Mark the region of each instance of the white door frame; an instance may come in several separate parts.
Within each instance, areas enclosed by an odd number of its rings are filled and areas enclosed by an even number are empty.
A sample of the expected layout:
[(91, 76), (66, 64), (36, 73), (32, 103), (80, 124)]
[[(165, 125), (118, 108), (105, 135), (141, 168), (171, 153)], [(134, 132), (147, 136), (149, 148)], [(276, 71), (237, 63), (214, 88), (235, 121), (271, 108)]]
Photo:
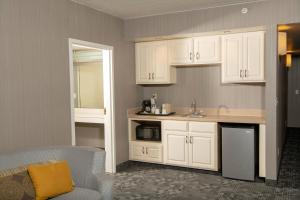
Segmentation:
[(104, 131), (105, 135), (104, 139), (105, 141), (106, 161), (106, 172), (111, 173), (116, 173), (116, 163), (115, 140), (115, 115), (114, 108), (115, 110), (114, 91), (114, 76), (113, 51), (113, 47), (111, 46), (104, 45), (85, 41), (69, 38), (69, 63), (70, 85), (70, 89), (71, 121), (71, 136), (72, 140), (71, 142), (74, 147), (76, 145), (75, 134), (75, 127), (74, 104), (73, 93), (74, 89), (73, 62), (73, 53), (72, 46), (76, 45), (103, 50), (103, 57), (106, 57), (110, 59), (103, 59), (104, 63), (103, 64), (103, 70), (104, 92), (104, 106), (106, 110), (106, 114), (104, 117)]

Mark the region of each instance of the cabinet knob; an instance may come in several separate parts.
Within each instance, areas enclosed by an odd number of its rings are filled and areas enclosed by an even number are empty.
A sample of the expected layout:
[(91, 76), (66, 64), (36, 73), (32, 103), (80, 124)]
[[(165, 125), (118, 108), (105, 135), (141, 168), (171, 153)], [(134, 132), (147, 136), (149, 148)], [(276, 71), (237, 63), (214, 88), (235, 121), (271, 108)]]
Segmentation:
[(153, 72), (152, 74), (152, 79), (154, 80), (155, 79), (154, 74)]
[(194, 143), (193, 142), (193, 138), (194, 137), (190, 136), (190, 144)]
[(145, 154), (145, 151), (143, 146), (142, 151), (142, 153)]
[(190, 58), (191, 62), (193, 58), (193, 53), (191, 51), (190, 53)]
[(186, 143), (190, 142), (188, 140), (188, 136), (186, 136)]
[(146, 146), (146, 154), (148, 154), (148, 148)]
[(248, 70), (245, 70), (245, 77), (248, 77)]
[(151, 80), (151, 73), (147, 74), (149, 75), (149, 78), (147, 79)]
[(200, 58), (200, 53), (198, 51), (196, 54), (196, 59), (199, 60)]

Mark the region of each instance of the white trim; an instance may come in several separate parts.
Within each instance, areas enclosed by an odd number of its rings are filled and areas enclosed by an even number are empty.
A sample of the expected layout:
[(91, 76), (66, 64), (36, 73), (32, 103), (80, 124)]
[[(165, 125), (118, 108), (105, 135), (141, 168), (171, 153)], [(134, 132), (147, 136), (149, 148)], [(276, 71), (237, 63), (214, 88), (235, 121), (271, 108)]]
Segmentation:
[(105, 120), (104, 109), (91, 109), (79, 108), (75, 108), (75, 122), (88, 123), (92, 123), (103, 124), (105, 123), (104, 118)]
[(266, 176), (266, 126), (264, 124), (260, 124), (259, 127), (259, 176), (265, 178)]
[[(71, 109), (70, 107), (71, 121), (71, 131), (72, 145), (75, 146), (76, 145), (75, 132), (75, 121), (82, 120), (82, 122), (97, 123), (104, 123), (105, 133), (105, 140), (106, 162), (106, 172), (111, 173), (116, 173), (116, 163), (115, 140), (115, 114), (114, 110), (115, 106), (114, 91), (114, 73), (113, 52), (113, 48), (114, 47), (85, 41), (69, 38), (69, 62), (70, 84), (70, 101)], [(103, 64), (104, 84), (104, 96), (107, 98), (104, 98), (104, 104), (106, 108), (106, 115), (101, 115), (101, 113), (104, 113), (103, 110), (97, 109), (79, 109), (75, 117), (74, 106), (73, 93), (74, 89), (73, 72), (73, 56), (72, 45), (77, 45), (94, 48), (94, 49), (103, 50), (103, 58), (105, 57), (108, 59), (103, 59), (104, 65)]]

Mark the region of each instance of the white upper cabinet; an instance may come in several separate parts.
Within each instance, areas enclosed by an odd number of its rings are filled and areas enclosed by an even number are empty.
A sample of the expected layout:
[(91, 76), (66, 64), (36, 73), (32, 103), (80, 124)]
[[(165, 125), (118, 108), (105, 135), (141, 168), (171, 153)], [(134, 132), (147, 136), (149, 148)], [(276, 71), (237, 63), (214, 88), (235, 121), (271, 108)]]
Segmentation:
[(209, 64), (220, 63), (221, 61), (221, 56), (220, 58), (221, 51), (220, 47), (221, 45), (221, 41), (219, 36), (208, 36), (206, 37), (202, 37), (194, 38), (194, 62), (198, 64)]
[(251, 32), (253, 33), (248, 33), (244, 34), (243, 41), (244, 45), (243, 60), (243, 64), (245, 72), (244, 73), (244, 79), (248, 81), (264, 81), (264, 32)]
[(263, 30), (258, 32), (253, 32), (236, 34), (224, 35), (222, 38), (222, 82), (225, 83), (253, 82), (264, 82), (264, 34)]
[(265, 31), (258, 31), (256, 32), (250, 32), (224, 35), (222, 36), (218, 35), (169, 40), (149, 42), (136, 43), (136, 84), (171, 84), (176, 83), (176, 66), (206, 65), (217, 64), (222, 64), (222, 83), (239, 83), (264, 82), (264, 62), (265, 40)]
[(213, 64), (221, 62), (220, 53), (220, 36), (204, 36), (206, 37), (201, 37), (182, 39), (170, 40), (168, 41), (169, 55), (169, 63), (174, 66), (179, 65), (185, 65), (208, 64)]
[(243, 64), (242, 59), (243, 47), (242, 49), (243, 41), (243, 34), (234, 34), (232, 35), (227, 35), (223, 36), (222, 41), (222, 56), (223, 60), (222, 65), (222, 82), (236, 82), (241, 80), (242, 66)]
[(136, 44), (136, 54), (135, 52), (136, 60), (136, 84), (170, 84), (176, 82), (176, 72), (174, 68), (169, 65), (168, 60), (168, 50), (167, 41), (157, 41), (153, 42), (144, 42)]
[(151, 82), (152, 64), (153, 60), (150, 58), (154, 56), (153, 53), (153, 47), (147, 43), (139, 43), (137, 44), (136, 45), (136, 49), (135, 53), (136, 59), (136, 82), (139, 83), (146, 83)]
[(192, 38), (188, 38), (186, 39), (182, 39), (170, 40), (168, 41), (169, 57), (169, 61), (171, 65), (182, 65), (191, 64), (194, 62), (193, 45), (193, 40)]

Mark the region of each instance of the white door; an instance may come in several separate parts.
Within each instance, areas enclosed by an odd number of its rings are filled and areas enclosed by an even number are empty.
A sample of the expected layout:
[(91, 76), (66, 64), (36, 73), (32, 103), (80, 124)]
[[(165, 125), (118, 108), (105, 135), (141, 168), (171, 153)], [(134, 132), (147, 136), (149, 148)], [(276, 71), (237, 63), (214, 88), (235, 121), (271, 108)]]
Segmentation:
[(182, 39), (170, 40), (168, 41), (169, 59), (169, 63), (172, 65), (179, 65), (190, 64), (194, 62), (193, 44), (193, 40), (192, 38), (188, 38), (186, 39)]
[[(104, 109), (98, 109), (91, 108), (87, 109), (81, 108), (85, 116), (85, 123), (93, 123), (104, 124), (104, 142), (106, 155), (105, 166), (105, 171), (109, 173), (116, 173), (116, 164), (115, 141), (115, 132), (114, 101), (113, 68), (113, 47), (95, 43), (79, 40), (69, 38), (69, 62), (70, 84), (70, 90), (71, 132), (72, 145), (75, 146), (76, 144), (75, 121), (75, 112), (79, 109), (75, 109), (74, 102), (74, 78), (73, 53), (74, 47), (79, 48), (77, 47), (88, 49), (90, 48), (98, 51), (102, 53), (97, 53), (96, 59), (99, 59), (99, 55), (103, 54), (102, 55), (103, 65), (103, 91)], [(89, 109), (91, 111), (84, 112)], [(92, 56), (93, 58), (96, 56)]]
[(149, 42), (145, 43), (137, 43), (136, 46), (135, 50), (136, 62), (136, 83), (139, 84), (148, 83), (152, 81), (153, 72), (152, 67), (154, 63), (153, 62), (154, 53), (153, 49), (153, 45)]
[(214, 135), (211, 133), (190, 133), (189, 157), (189, 166), (198, 168), (207, 169), (215, 169), (215, 140)]
[(153, 63), (153, 68), (152, 66), (153, 71), (151, 75), (152, 81), (156, 83), (160, 83), (169, 82), (170, 80), (170, 67), (168, 61), (168, 52), (167, 41), (160, 41), (158, 42), (153, 42), (153, 55), (154, 55), (152, 63)]
[(244, 71), (245, 76), (244, 80), (247, 81), (264, 81), (264, 32), (262, 31), (260, 32), (253, 32), (245, 33), (243, 39), (243, 64), (245, 72)]
[(196, 63), (203, 64), (210, 63), (208, 64), (216, 63), (220, 63), (221, 61), (221, 56), (220, 58), (221, 50), (221, 43), (220, 36), (209, 36), (205, 37), (200, 37), (194, 38), (194, 52), (195, 58), (194, 62)]
[(181, 166), (188, 166), (188, 133), (186, 132), (169, 131), (165, 131), (164, 148), (164, 160), (166, 164), (178, 165)]
[(222, 37), (222, 82), (225, 83), (236, 82), (242, 80), (243, 75), (244, 77), (243, 70), (243, 34), (233, 34), (231, 35), (226, 35)]

